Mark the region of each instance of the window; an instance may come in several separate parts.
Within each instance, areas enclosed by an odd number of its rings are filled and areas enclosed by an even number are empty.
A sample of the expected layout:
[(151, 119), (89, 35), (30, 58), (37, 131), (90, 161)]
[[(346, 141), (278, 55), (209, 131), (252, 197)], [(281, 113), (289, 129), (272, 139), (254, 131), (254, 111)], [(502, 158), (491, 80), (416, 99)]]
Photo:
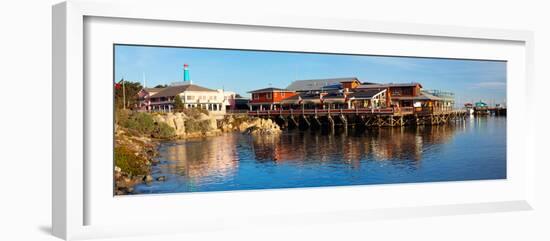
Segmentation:
[(392, 91), (391, 91), (393, 96), (400, 96), (401, 94), (401, 90), (399, 89), (392, 89)]
[(266, 99), (272, 99), (272, 93), (267, 93), (266, 95)]
[(186, 98), (188, 99), (186, 100), (194, 100), (195, 98), (195, 96), (190, 96), (189, 94)]
[(259, 94), (253, 94), (253, 99), (258, 100), (259, 98)]

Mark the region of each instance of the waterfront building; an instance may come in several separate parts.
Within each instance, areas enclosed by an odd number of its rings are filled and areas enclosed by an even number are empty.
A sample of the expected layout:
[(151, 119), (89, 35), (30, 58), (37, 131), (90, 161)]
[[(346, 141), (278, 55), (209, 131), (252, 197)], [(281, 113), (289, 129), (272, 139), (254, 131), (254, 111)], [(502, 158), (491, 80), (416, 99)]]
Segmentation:
[(360, 91), (356, 91), (349, 94), (348, 97), (349, 102), (348, 107), (353, 109), (358, 108), (388, 108), (391, 104), (390, 96), (389, 96), (387, 88), (372, 88), (370, 89), (365, 89)]
[[(296, 95), (285, 99), (281, 102), (283, 109), (309, 108), (328, 109), (349, 109), (356, 106), (370, 106), (370, 103), (380, 103), (379, 98), (385, 98), (385, 93), (382, 89), (375, 93), (369, 92), (360, 94), (354, 93), (356, 88), (363, 84), (355, 77), (346, 77), (342, 78), (313, 79), (303, 80), (295, 80), (285, 89), (294, 91), (298, 94)], [(358, 105), (361, 101), (362, 105)], [(377, 104), (376, 106), (382, 106)]]
[(190, 79), (189, 70), (189, 65), (184, 64), (183, 69), (183, 82), (174, 82), (169, 86), (162, 88), (144, 88), (138, 93), (140, 109), (148, 111), (155, 111), (168, 112), (173, 111), (176, 96), (179, 96), (183, 104), (184, 108), (198, 108), (205, 109), (214, 114), (221, 116), (225, 114), (228, 107), (235, 105), (236, 93), (231, 91), (225, 91), (221, 89), (211, 89), (194, 84)]
[(282, 108), (282, 100), (293, 96), (297, 94), (295, 91), (285, 89), (277, 88), (269, 87), (271, 88), (265, 88), (251, 91), (247, 92), (250, 93), (252, 97), (249, 105), (251, 110), (274, 110)]
[(224, 91), (224, 103), (226, 106), (226, 110), (236, 111), (247, 110), (249, 109), (249, 105), (250, 99), (242, 97), (242, 96), (231, 91)]
[(390, 101), (389, 105), (393, 106), (404, 107), (414, 107), (415, 101), (420, 95), (420, 91), (423, 86), (419, 83), (390, 83), (388, 84), (363, 84), (357, 87), (355, 91), (367, 91), (373, 89), (386, 89)]
[(182, 84), (177, 84), (169, 86), (148, 98), (149, 105), (147, 110), (154, 111), (164, 111), (168, 112), (173, 110), (175, 97), (179, 95), (185, 108), (201, 108), (219, 114), (225, 114), (227, 102), (223, 90), (214, 90), (197, 85), (188, 83), (184, 83)]
[(366, 108), (384, 108), (390, 105), (386, 93), (387, 89), (372, 89), (355, 92), (346, 89), (337, 91), (316, 93), (301, 93), (285, 99), (281, 101), (282, 109), (343, 109)]
[(289, 86), (287, 86), (286, 90), (294, 91), (300, 93), (314, 93), (329, 92), (333, 92), (344, 89), (353, 89), (362, 84), (356, 77), (346, 77), (344, 78), (336, 78), (318, 79), (300, 80), (296, 80), (292, 82)]
[(368, 108), (372, 109), (391, 108), (398, 110), (403, 110), (419, 112), (432, 112), (453, 110), (454, 104), (454, 94), (450, 92), (446, 92), (437, 90), (423, 90), (421, 83), (391, 83), (387, 84), (369, 83), (368, 82), (362, 83), (355, 77), (347, 78), (320, 79), (304, 80), (297, 80), (291, 83), (286, 89), (272, 88), (268, 88), (251, 91), (252, 97), (250, 104), (251, 110), (325, 109), (361, 109)]
[(153, 95), (159, 92), (165, 88), (142, 88), (138, 93), (138, 97), (139, 101), (138, 104), (138, 108), (142, 110), (147, 110), (149, 107), (151, 103), (149, 98)]
[(387, 89), (388, 101), (389, 99), (388, 106), (392, 106), (398, 108), (414, 108), (415, 111), (425, 111), (429, 112), (451, 110), (454, 105), (454, 94), (450, 92), (446, 92), (437, 90), (422, 90), (423, 86), (419, 83), (413, 82), (411, 83), (400, 83), (378, 84), (363, 84), (357, 87), (354, 91), (359, 92), (372, 89)]

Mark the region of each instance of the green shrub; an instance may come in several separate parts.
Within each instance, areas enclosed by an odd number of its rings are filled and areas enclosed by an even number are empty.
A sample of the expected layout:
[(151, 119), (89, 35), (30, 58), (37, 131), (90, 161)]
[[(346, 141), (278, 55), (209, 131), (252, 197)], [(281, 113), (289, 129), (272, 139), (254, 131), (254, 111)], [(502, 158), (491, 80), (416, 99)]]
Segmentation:
[(149, 135), (152, 134), (156, 127), (155, 123), (153, 119), (149, 114), (145, 113), (137, 112), (138, 113), (134, 113), (129, 116), (125, 123), (121, 123), (123, 124), (121, 125), (131, 130), (137, 131), (138, 133), (143, 134)]
[(180, 112), (184, 110), (184, 105), (182, 100), (180, 96), (178, 95), (176, 95), (174, 99), (174, 111), (176, 111)]
[(115, 114), (115, 123), (119, 125), (124, 125), (128, 120), (131, 111), (123, 109), (116, 109)]
[(192, 133), (199, 132), (204, 133), (211, 130), (210, 127), (209, 120), (205, 120), (201, 121), (197, 119), (187, 119), (185, 122), (185, 129), (186, 133)]
[(146, 161), (143, 157), (137, 156), (129, 149), (125, 147), (121, 146), (116, 146), (114, 152), (115, 165), (119, 167), (124, 172), (129, 174), (133, 176), (138, 175), (145, 175), (147, 172), (147, 168)]
[(209, 115), (209, 111), (205, 109), (197, 108), (186, 108), (188, 109), (184, 109), (183, 112), (185, 115), (191, 118), (199, 118), (201, 113), (204, 114)]
[(175, 136), (175, 132), (174, 128), (170, 127), (168, 124), (164, 123), (158, 123), (155, 129), (154, 133), (152, 133), (152, 136), (156, 138), (163, 139), (167, 139), (171, 138)]
[(200, 130), (200, 121), (199, 121), (195, 119), (187, 119), (184, 124), (185, 124), (185, 131), (188, 133), (199, 132)]

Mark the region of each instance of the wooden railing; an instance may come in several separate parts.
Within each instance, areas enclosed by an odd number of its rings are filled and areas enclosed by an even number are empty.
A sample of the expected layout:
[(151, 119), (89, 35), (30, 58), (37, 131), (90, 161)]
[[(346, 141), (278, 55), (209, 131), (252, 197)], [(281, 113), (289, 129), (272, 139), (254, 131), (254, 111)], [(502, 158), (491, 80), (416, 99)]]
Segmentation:
[(345, 109), (291, 109), (285, 110), (281, 109), (277, 110), (263, 110), (247, 111), (248, 115), (253, 116), (264, 116), (281, 115), (285, 116), (292, 115), (314, 115), (323, 116), (327, 115), (350, 114), (392, 114), (397, 115), (420, 114), (420, 115), (427, 114), (447, 114), (452, 112), (456, 112), (458, 110), (437, 110), (422, 108), (424, 109), (416, 109), (413, 107), (401, 107), (399, 108), (367, 108)]
[(248, 111), (248, 114), (252, 116), (260, 116), (283, 115), (326, 115), (349, 114), (392, 114), (396, 111), (392, 108), (373, 108), (375, 109), (367, 108), (358, 108), (356, 109), (306, 109), (274, 110), (264, 110)]

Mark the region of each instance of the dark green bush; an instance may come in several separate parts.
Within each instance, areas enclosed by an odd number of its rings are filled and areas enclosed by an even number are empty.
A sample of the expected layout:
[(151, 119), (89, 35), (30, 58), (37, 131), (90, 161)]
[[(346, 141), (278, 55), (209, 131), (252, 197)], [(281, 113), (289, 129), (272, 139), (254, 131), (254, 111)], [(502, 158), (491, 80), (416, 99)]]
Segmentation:
[(127, 128), (128, 132), (134, 135), (144, 135), (151, 136), (156, 138), (165, 139), (171, 138), (175, 136), (175, 130), (171, 127), (165, 123), (155, 123), (155, 122), (151, 114), (139, 112), (135, 112), (128, 115), (122, 113), (117, 115), (118, 124), (126, 128)]
[(123, 109), (116, 109), (115, 114), (115, 120), (116, 124), (120, 125), (124, 125), (128, 120), (131, 111)]
[(158, 123), (156, 127), (154, 132), (152, 134), (153, 137), (161, 139), (167, 139), (171, 138), (175, 136), (175, 132), (174, 128), (170, 127), (168, 124), (164, 123)]
[(199, 132), (204, 133), (211, 130), (210, 127), (209, 120), (205, 120), (201, 121), (197, 119), (187, 119), (185, 122), (185, 129), (186, 133), (194, 133)]
[(116, 146), (114, 152), (115, 165), (119, 167), (124, 172), (129, 174), (133, 176), (138, 175), (145, 175), (147, 172), (147, 168), (146, 161), (143, 157), (137, 156), (129, 149), (125, 147), (121, 146)]
[(138, 112), (130, 115), (126, 123), (122, 124), (125, 127), (129, 129), (134, 130), (142, 134), (151, 134), (155, 129), (155, 123), (153, 119), (149, 114), (145, 113)]
[(199, 132), (200, 130), (200, 121), (199, 121), (195, 119), (187, 119), (185, 122), (185, 131), (188, 133)]

